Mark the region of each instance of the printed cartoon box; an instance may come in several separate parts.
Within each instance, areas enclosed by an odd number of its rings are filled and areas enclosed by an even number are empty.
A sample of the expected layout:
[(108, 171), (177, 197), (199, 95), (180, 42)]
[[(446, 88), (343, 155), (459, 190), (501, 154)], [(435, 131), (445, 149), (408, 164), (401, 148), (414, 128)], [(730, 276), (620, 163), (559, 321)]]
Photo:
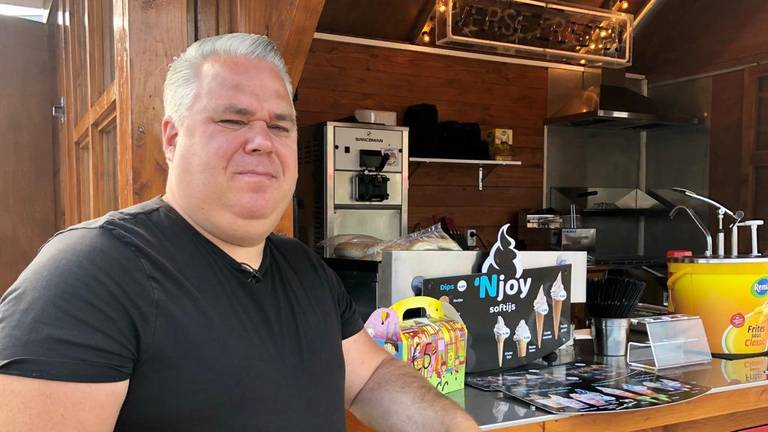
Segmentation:
[(491, 159), (500, 160), (512, 160), (513, 130), (511, 129), (492, 129), (487, 131), (486, 132), (486, 139), (488, 143)]
[[(434, 298), (424, 297), (410, 297), (397, 302), (390, 308), (381, 308), (374, 311), (366, 322), (365, 327), (371, 337), (397, 358), (409, 363), (436, 388), (443, 393), (447, 393), (464, 388), (467, 334), (466, 327), (450, 305), (444, 304)], [(403, 320), (403, 315), (406, 310), (421, 308), (427, 310), (427, 317)]]

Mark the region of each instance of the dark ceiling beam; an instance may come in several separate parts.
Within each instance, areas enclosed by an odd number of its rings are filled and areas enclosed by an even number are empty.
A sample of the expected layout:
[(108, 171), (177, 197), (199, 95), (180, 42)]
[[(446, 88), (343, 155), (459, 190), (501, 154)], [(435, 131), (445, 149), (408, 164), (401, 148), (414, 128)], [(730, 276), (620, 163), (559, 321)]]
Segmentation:
[(414, 26), (409, 35), (409, 41), (413, 43), (418, 43), (422, 32), (425, 26), (434, 12), (436, 4), (436, 0), (425, 0), (414, 22)]

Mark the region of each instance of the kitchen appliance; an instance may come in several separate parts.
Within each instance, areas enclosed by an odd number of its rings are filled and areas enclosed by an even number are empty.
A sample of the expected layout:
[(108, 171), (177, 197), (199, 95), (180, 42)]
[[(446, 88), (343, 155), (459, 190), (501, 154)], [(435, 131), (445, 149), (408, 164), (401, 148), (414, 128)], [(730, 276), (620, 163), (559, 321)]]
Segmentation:
[(604, 68), (597, 74), (591, 74), (593, 79), (597, 75), (597, 82), (592, 85), (586, 81), (586, 76), (582, 81), (582, 88), (567, 97), (567, 102), (550, 117), (546, 121), (546, 125), (557, 125), (577, 127), (594, 127), (616, 129), (639, 130), (671, 126), (693, 126), (699, 124), (700, 120), (696, 118), (678, 114), (663, 113), (658, 107), (656, 102), (644, 95), (627, 88), (624, 70)]
[[(295, 230), (299, 239), (316, 249), (321, 241), (340, 234), (366, 234), (385, 240), (395, 240), (407, 233), (408, 151), (408, 128), (401, 127), (351, 123), (328, 122), (301, 129), (299, 137), (299, 178), (296, 192), (297, 226)], [(324, 257), (332, 256), (333, 249), (327, 245), (321, 249)]]

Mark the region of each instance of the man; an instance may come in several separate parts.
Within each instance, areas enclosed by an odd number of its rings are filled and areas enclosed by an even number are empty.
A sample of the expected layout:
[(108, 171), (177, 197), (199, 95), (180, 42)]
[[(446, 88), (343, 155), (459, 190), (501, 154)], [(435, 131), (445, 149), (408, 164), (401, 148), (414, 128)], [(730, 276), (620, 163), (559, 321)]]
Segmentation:
[(267, 37), (232, 33), (197, 42), (169, 67), (164, 94), (163, 146), (169, 169), (165, 196), (64, 230), (52, 238), (0, 301), (0, 429), (14, 431), (162, 431), (343, 430), (345, 406), (377, 430), (478, 430), (472, 419), (457, 406), (437, 393), (421, 376), (376, 345), (362, 329), (353, 304), (336, 277), (312, 252), (296, 241), (270, 235), (290, 201), (297, 177), (297, 132), (291, 86), (282, 58)]

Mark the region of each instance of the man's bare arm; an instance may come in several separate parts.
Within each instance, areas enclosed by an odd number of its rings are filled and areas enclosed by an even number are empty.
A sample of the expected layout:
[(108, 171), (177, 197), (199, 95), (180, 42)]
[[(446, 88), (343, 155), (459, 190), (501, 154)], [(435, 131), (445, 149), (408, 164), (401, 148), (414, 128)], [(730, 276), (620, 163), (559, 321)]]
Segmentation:
[(2, 404), (0, 411), (0, 430), (24, 432), (108, 432), (114, 430), (116, 420), (128, 390), (128, 381), (109, 383), (79, 383), (47, 380), (0, 374), (0, 400)]
[(389, 431), (469, 431), (478, 430), (477, 425), (470, 416), (455, 403), (442, 395), (411, 367), (396, 359), (372, 341), (364, 330), (342, 342), (346, 365), (346, 403), (350, 410), (363, 422), (376, 430)]

